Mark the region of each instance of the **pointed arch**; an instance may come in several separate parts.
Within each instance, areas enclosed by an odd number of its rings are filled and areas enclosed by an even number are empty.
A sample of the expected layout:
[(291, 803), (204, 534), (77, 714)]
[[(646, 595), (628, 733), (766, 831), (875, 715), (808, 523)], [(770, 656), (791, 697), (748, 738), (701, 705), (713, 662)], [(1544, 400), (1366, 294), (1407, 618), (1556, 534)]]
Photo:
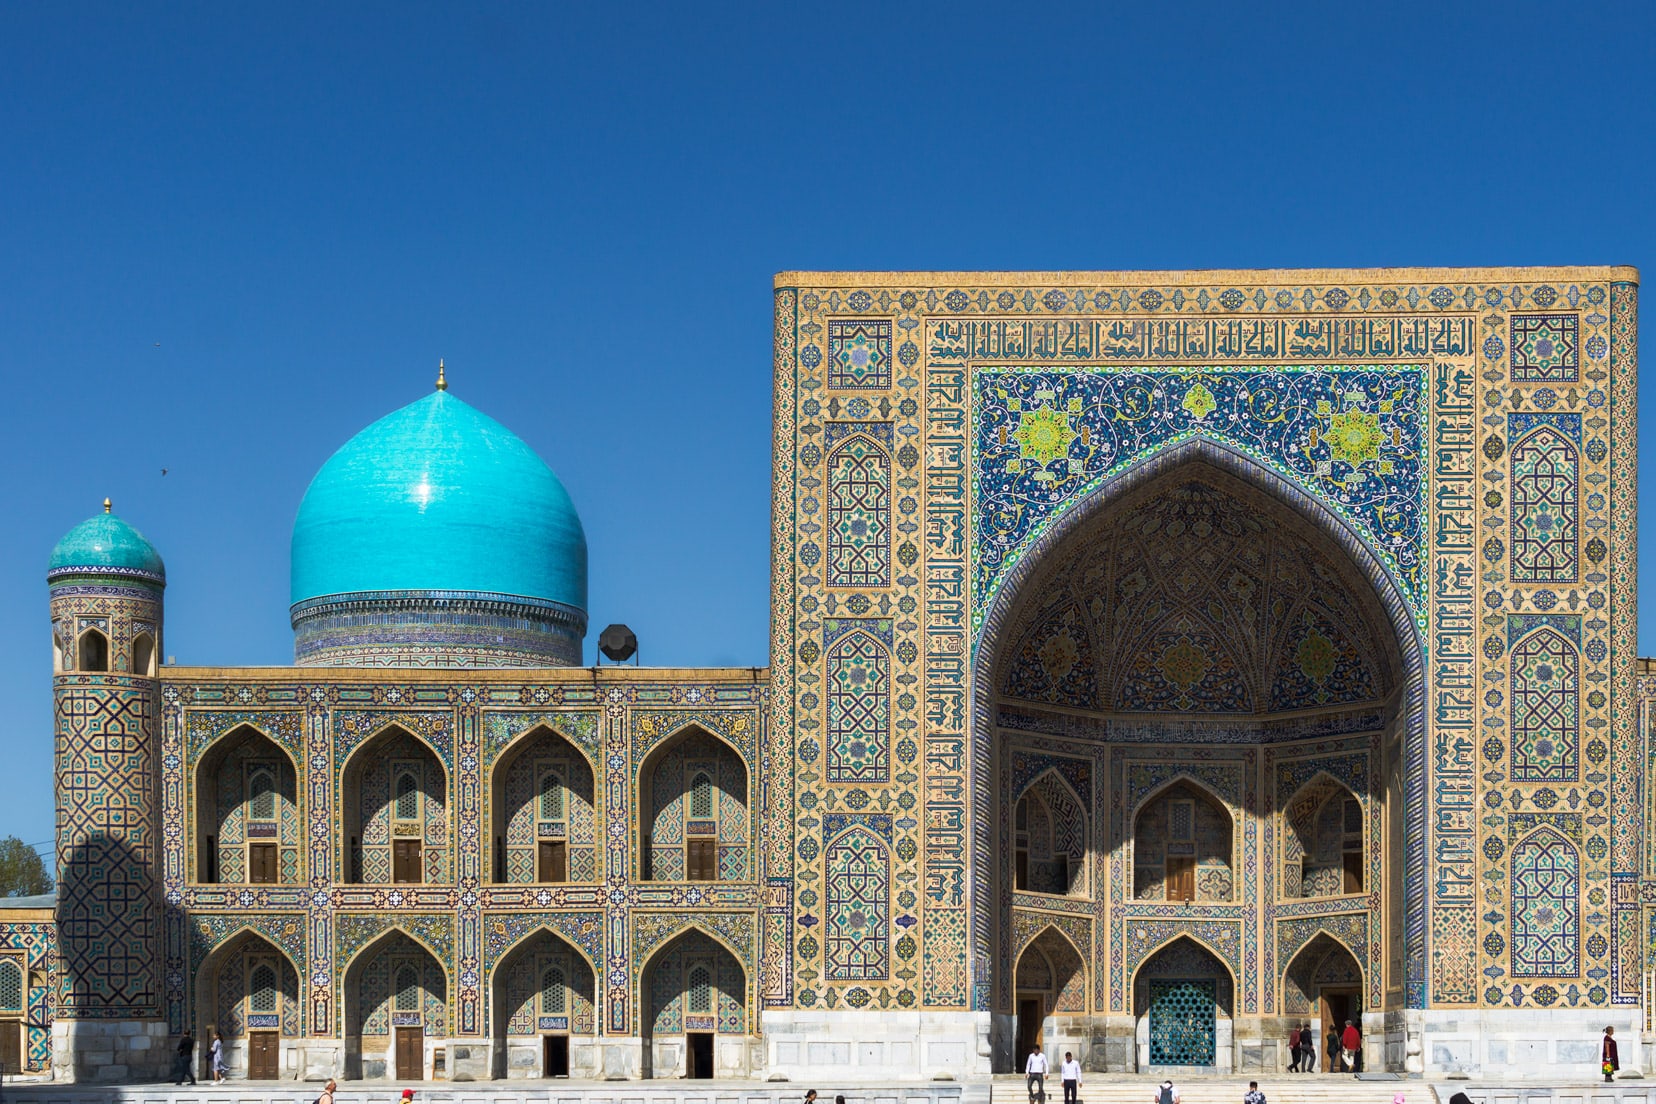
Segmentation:
[[(1512, 780), (1524, 782), (1574, 782), (1579, 775), (1578, 736), (1580, 720), (1580, 655), (1576, 642), (1550, 624), (1543, 624), (1517, 641), (1511, 649), (1509, 715)], [(1561, 625), (1577, 624), (1559, 619)]]
[(890, 778), (891, 677), (892, 665), (888, 643), (860, 628), (834, 641), (825, 656), (826, 715), (825, 748), (825, 771), (830, 782), (878, 782)]
[(1368, 802), (1348, 785), (1325, 770), (1319, 770), (1296, 790), (1283, 807), (1280, 818), (1282, 896), (1289, 898), (1329, 897), (1364, 892), (1370, 846), (1368, 836)]
[(890, 934), (890, 866), (888, 846), (880, 837), (863, 825), (854, 825), (837, 835), (824, 850), (824, 900), (823, 937), (825, 945), (825, 975), (830, 981), (881, 980), (889, 976)]
[[(727, 881), (745, 876), (752, 862), (751, 767), (728, 737), (693, 722), (681, 726), (655, 745), (640, 763), (638, 777), (639, 878), (646, 881)], [(706, 773), (712, 784), (712, 816), (694, 816), (692, 782), (698, 773)]]
[[(1092, 817), (1085, 802), (1057, 768), (1049, 766), (1029, 782), (1014, 800), (1014, 886), (1023, 891), (1068, 896), (1084, 894), (1087, 890)], [(1036, 808), (1028, 803), (1038, 803), (1041, 816), (1037, 826)]]
[[(340, 767), (341, 859), (342, 882), (361, 884), (444, 882), (453, 866), (453, 840), (450, 811), (455, 781), (442, 757), (429, 740), (394, 720), (385, 724), (353, 748)], [(412, 795), (399, 791), (404, 773), (414, 780)]]
[[(1128, 969), (1129, 990), (1134, 993), (1135, 1009), (1139, 1002), (1141, 983), (1162, 966), (1171, 964), (1170, 973), (1198, 976), (1200, 964), (1218, 967), (1215, 973), (1220, 984), (1216, 993), (1220, 1009), (1234, 1015), (1236, 994), (1242, 991), (1233, 966), (1199, 932), (1183, 931), (1164, 938), (1140, 956)], [(1195, 959), (1179, 960), (1174, 953), (1187, 949), (1195, 952)], [(1191, 962), (1198, 963), (1198, 968), (1192, 969)]]
[[(198, 755), (192, 770), (188, 798), (194, 823), (193, 877), (200, 884), (243, 884), (257, 882), (296, 884), (303, 882), (306, 853), (303, 838), (304, 807), (299, 762), (288, 749), (260, 725), (244, 721), (215, 736)], [(261, 775), (269, 779), (270, 789), (261, 796), (254, 791)]]
[(1061, 941), (1070, 948), (1080, 960), (1085, 961), (1086, 956), (1076, 944), (1069, 934), (1055, 924), (1049, 923), (1032, 931), (1028, 935), (1016, 949), (1014, 957), (1019, 958), (1025, 952), (1050, 934)]
[[(242, 925), (218, 942), (202, 959), (194, 972), (193, 989), (195, 1020), (203, 1026), (213, 1026), (226, 1040), (240, 1040), (249, 1029), (269, 1030), (275, 1027), (285, 1039), (302, 1037), (304, 1010), (299, 987), (300, 967), (292, 955), (263, 932), (250, 925)], [(275, 963), (276, 1009), (252, 1008), (251, 968), (257, 959)], [(233, 1046), (227, 1055), (233, 1068), (243, 1066), (246, 1055)]]
[(513, 738), (495, 758), (488, 773), (490, 835), (486, 846), (489, 880), (498, 884), (527, 884), (559, 881), (591, 883), (602, 877), (598, 822), (598, 787), (591, 761), (577, 744), (554, 726), (539, 722)]
[(892, 468), (889, 450), (867, 433), (854, 433), (830, 447), (825, 465), (827, 511), (825, 572), (826, 584), (831, 587), (873, 588), (891, 585), (891, 528), (890, 509)]
[[(676, 1071), (667, 1064), (681, 1059), (682, 1055), (655, 1047), (657, 1040), (697, 1031), (742, 1036), (752, 1033), (752, 982), (739, 954), (726, 940), (693, 920), (645, 955), (638, 974), (640, 1033), (645, 1041), (646, 1076), (672, 1076)], [(701, 1012), (692, 1007), (692, 976), (698, 968), (707, 973), (709, 1011)]]
[(1370, 544), (1367, 535), (1303, 485), (1226, 442), (1200, 435), (1153, 450), (1097, 483), (1053, 515), (1024, 545), (1008, 554), (1002, 580), (981, 611), (974, 650), (970, 790), (974, 796), (972, 862), (990, 875), (972, 884), (968, 976), (988, 977), (991, 984), (969, 987), (974, 1009), (1005, 1011), (1010, 993), (1009, 966), (996, 934), (1011, 921), (1011, 849), (1001, 849), (997, 832), (1011, 820), (996, 803), (1007, 799), (993, 782), (999, 765), (998, 695), (1003, 667), (1009, 661), (1019, 610), (1044, 584), (1043, 566), (1054, 561), (1053, 553), (1118, 507), (1126, 508), (1185, 470), (1287, 507), (1310, 540), (1326, 542), (1367, 586), (1354, 586), (1353, 595), (1371, 615), (1386, 692), (1387, 761), (1383, 768), (1387, 801), (1398, 800), (1394, 854), (1384, 892), (1395, 894), (1396, 907), (1385, 908), (1388, 945), (1402, 947), (1403, 999), (1408, 1007), (1423, 1007), (1427, 999), (1425, 937), (1428, 926), (1426, 802), (1402, 797), (1423, 792), (1426, 779), (1424, 645), (1409, 593), (1397, 573)]
[(1515, 844), (1510, 852), (1512, 909), (1509, 924), (1512, 975), (1516, 977), (1573, 977), (1579, 973), (1581, 962), (1581, 856), (1574, 842), (1545, 823)]
[(154, 677), (156, 673), (155, 666), (155, 639), (152, 633), (142, 630), (134, 636), (132, 644), (131, 673), (140, 677)]
[(110, 668), (110, 642), (108, 636), (96, 627), (83, 630), (77, 638), (76, 655), (76, 670), (84, 672), (107, 672)]
[[(424, 939), (395, 922), (361, 945), (343, 964), (342, 1021), (346, 1044), (346, 1075), (351, 1077), (382, 1076), (391, 1072), (393, 1025), (417, 1027), (426, 1038), (446, 1036), (452, 1013), (452, 987), (441, 955)], [(406, 965), (412, 965), (417, 975), (419, 1008), (412, 1010), (399, 1006), (398, 996)]]
[(1362, 960), (1344, 938), (1319, 925), (1291, 954), (1282, 956), (1282, 1014), (1297, 1016), (1309, 1016), (1323, 986), (1331, 980), (1327, 976), (1329, 963), (1339, 958), (1355, 977), (1341, 977), (1333, 979), (1343, 985), (1355, 985), (1359, 993), (1367, 994), (1367, 973)]
[(1131, 822), (1133, 897), (1139, 900), (1195, 901), (1224, 902), (1234, 899), (1238, 825), (1236, 811), (1210, 787), (1182, 771), (1154, 788), (1135, 804)]
[(1552, 424), (1541, 424), (1513, 444), (1510, 456), (1511, 579), (1517, 583), (1576, 583), (1579, 577), (1579, 453), (1574, 443)]

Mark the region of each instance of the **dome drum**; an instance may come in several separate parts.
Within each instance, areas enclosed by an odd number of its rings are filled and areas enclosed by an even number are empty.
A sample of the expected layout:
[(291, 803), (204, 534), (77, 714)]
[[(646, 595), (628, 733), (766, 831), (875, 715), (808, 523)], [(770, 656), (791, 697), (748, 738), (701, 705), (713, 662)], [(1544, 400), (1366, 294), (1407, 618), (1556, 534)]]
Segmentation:
[(299, 603), (292, 608), (296, 663), (307, 666), (450, 668), (514, 668), (581, 665), (587, 614), (567, 604), (509, 595), (470, 592), (392, 591), (334, 595)]

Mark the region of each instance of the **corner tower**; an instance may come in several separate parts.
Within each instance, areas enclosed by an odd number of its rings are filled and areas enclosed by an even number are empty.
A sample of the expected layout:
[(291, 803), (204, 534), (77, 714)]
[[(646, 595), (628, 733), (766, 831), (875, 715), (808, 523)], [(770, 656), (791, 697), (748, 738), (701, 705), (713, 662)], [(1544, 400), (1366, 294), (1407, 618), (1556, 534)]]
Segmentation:
[(586, 624), (587, 552), (582, 524), (562, 483), (534, 451), (509, 429), (450, 394), (440, 365), (436, 391), (361, 430), (325, 463), (302, 499), (292, 537), (291, 617), (298, 665), (365, 667), (508, 668), (580, 665)]
[(160, 1075), (166, 1063), (160, 964), (162, 958), (158, 822), (159, 679), (165, 572), (160, 555), (138, 531), (115, 515), (106, 498), (103, 511), (72, 529), (54, 548), (47, 573), (53, 639), (56, 836), (60, 970), (53, 1028), (54, 1065), (61, 1080), (116, 1081)]

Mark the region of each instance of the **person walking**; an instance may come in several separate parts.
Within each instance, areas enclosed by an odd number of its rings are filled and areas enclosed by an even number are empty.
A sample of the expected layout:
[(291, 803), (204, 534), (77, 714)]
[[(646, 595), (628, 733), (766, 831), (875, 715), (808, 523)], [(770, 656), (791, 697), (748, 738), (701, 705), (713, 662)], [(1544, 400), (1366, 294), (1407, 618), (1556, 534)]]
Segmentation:
[(1041, 1104), (1045, 1101), (1044, 1078), (1048, 1071), (1048, 1061), (1037, 1044), (1032, 1044), (1031, 1050), (1026, 1062), (1026, 1076), (1029, 1099), (1036, 1104)]
[(177, 1046), (173, 1072), (176, 1085), (182, 1085), (187, 1080), (190, 1085), (196, 1085), (197, 1081), (193, 1071), (193, 1059), (195, 1044), (191, 1031), (186, 1027)]
[(1244, 1094), (1242, 1104), (1267, 1104), (1266, 1095), (1258, 1089), (1257, 1081), (1250, 1081), (1248, 1091)]
[(815, 1104), (818, 1095), (817, 1091), (813, 1088), (807, 1090), (804, 1099), (803, 1104)]
[(1342, 1072), (1340, 1057), (1341, 1053), (1341, 1044), (1339, 1026), (1331, 1024), (1325, 1040), (1325, 1055), (1328, 1065), (1328, 1073)]
[(330, 1078), (326, 1083), (323, 1092), (313, 1104), (335, 1104), (334, 1094), (337, 1088), (337, 1082)]
[(1601, 1049), (1601, 1070), (1603, 1074), (1605, 1083), (1613, 1083), (1614, 1075), (1619, 1069), (1618, 1047), (1615, 1039), (1613, 1026), (1607, 1026), (1604, 1031)]
[(1154, 1104), (1180, 1104), (1181, 1097), (1180, 1091), (1171, 1080), (1166, 1080), (1155, 1090)]
[(1060, 1069), (1064, 1104), (1078, 1104), (1078, 1092), (1081, 1085), (1081, 1069), (1080, 1065), (1071, 1052), (1066, 1051)]
[(1359, 1068), (1357, 1064), (1361, 1045), (1361, 1035), (1353, 1021), (1348, 1019), (1345, 1023), (1344, 1030), (1340, 1038), (1343, 1065), (1350, 1071), (1357, 1072)]
[(222, 1040), (216, 1029), (210, 1029), (210, 1045), (209, 1049), (210, 1061), (210, 1071), (215, 1084), (225, 1081), (225, 1070)]
[(1289, 1072), (1299, 1072), (1301, 1057), (1301, 1029), (1296, 1025), (1291, 1028), (1288, 1035), (1288, 1047), (1290, 1062), (1287, 1068)]
[(1300, 1069), (1302, 1073), (1313, 1073), (1317, 1070), (1315, 1039), (1315, 1035), (1310, 1024), (1306, 1023), (1301, 1026), (1301, 1041), (1302, 1051)]

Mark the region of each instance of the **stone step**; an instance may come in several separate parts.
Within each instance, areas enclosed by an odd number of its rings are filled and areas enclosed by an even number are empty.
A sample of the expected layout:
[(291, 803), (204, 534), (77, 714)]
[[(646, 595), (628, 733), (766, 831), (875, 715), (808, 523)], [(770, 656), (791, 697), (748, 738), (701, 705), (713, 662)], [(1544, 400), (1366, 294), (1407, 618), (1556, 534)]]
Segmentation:
[[(1403, 1091), (1407, 1104), (1437, 1104), (1439, 1099), (1430, 1083), (1418, 1081), (1360, 1081), (1347, 1075), (1328, 1076), (1310, 1075), (1301, 1078), (1285, 1075), (1232, 1076), (1173, 1079), (1181, 1094), (1181, 1104), (1240, 1104), (1251, 1080), (1257, 1080), (1269, 1104), (1391, 1104), (1396, 1093)], [(1150, 1075), (1111, 1075), (1084, 1076), (1078, 1104), (1153, 1104), (1161, 1079)], [(1028, 1104), (1029, 1099), (1023, 1079), (995, 1079), (990, 1104)], [(1063, 1104), (1062, 1088), (1050, 1082), (1046, 1104)]]

